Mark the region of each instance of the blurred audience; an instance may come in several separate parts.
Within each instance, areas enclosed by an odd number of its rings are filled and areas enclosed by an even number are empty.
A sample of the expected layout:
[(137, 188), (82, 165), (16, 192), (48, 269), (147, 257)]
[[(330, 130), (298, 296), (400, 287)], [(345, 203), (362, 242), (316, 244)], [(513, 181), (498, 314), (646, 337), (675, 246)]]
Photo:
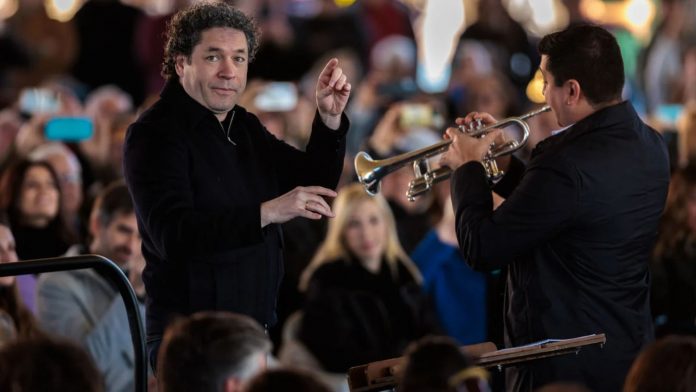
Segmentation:
[(258, 375), (252, 379), (244, 390), (246, 392), (267, 392), (290, 391), (317, 392), (332, 392), (329, 388), (316, 379), (312, 374), (296, 369), (288, 368), (286, 369), (275, 369), (266, 371)]
[(486, 274), (474, 271), (466, 264), (460, 253), (455, 231), (455, 217), (449, 194), (449, 181), (436, 185), (434, 191), (442, 208), (442, 216), (433, 229), (429, 231), (411, 254), (423, 277), (423, 289), (433, 300), (437, 316), (445, 332), (460, 344), (471, 344), (483, 342), (487, 337), (487, 321), (489, 317), (495, 318), (498, 308), (491, 308), (493, 314), (489, 315), (487, 309), (487, 293), (488, 287)]
[[(18, 289), (17, 280), (16, 276), (7, 276), (5, 277), (0, 277), (0, 316), (4, 321), (0, 326), (0, 347), (17, 338), (24, 339), (39, 337), (43, 335), (40, 331), (37, 323), (30, 311), (23, 302)], [(15, 244), (13, 235), (8, 226), (0, 221), (0, 264), (7, 263), (17, 262), (18, 258), (15, 249)]]
[(58, 177), (58, 181), (61, 193), (61, 213), (72, 232), (81, 237), (84, 231), (84, 223), (80, 214), (84, 199), (83, 188), (82, 167), (77, 157), (65, 144), (58, 142), (50, 142), (39, 145), (29, 153), (28, 159), (32, 161), (44, 161), (50, 164)]
[(415, 73), (417, 61), (416, 52), (416, 44), (412, 38), (398, 35), (392, 35), (382, 39), (375, 45), (370, 53), (370, 63), (366, 68), (367, 72), (360, 82), (356, 87), (356, 91), (348, 109), (352, 120), (351, 131), (348, 135), (347, 153), (354, 156), (362, 147), (377, 125), (382, 115), (386, 113), (390, 105), (394, 103), (410, 97), (418, 92), (415, 82)]
[(482, 0), (477, 3), (477, 18), (475, 22), (467, 27), (460, 39), (476, 40), (486, 45), (493, 57), (498, 69), (504, 72), (509, 77), (516, 87), (519, 95), (523, 91), (537, 68), (533, 65), (538, 64), (540, 56), (536, 53), (527, 33), (519, 22), (510, 15), (502, 0)]
[[(84, 3), (75, 15), (73, 19), (78, 35), (79, 52), (72, 71), (73, 75), (91, 90), (107, 84), (114, 84), (127, 91), (137, 105), (143, 101), (145, 88), (143, 74), (137, 61), (135, 44), (137, 27), (144, 15), (141, 10), (117, 0), (92, 0)], [(118, 25), (118, 34), (111, 29)]]
[(19, 132), (22, 122), (20, 115), (17, 111), (9, 108), (7, 108), (0, 111), (0, 173), (5, 166), (9, 157), (12, 155), (13, 151), (14, 140)]
[(60, 210), (62, 196), (57, 175), (51, 165), (42, 161), (31, 161), (23, 160), (16, 163), (5, 171), (0, 182), (0, 209), (6, 211), (16, 242), (16, 250), (20, 260), (26, 260), (62, 256), (75, 241), (74, 234), (67, 224)]
[(696, 100), (695, 100), (685, 105), (677, 124), (678, 140), (678, 148), (677, 153), (678, 157), (679, 167), (687, 166), (691, 162), (696, 162)]
[(61, 340), (45, 338), (35, 338), (18, 340), (0, 349), (0, 390), (5, 391), (79, 392), (100, 392), (104, 391), (103, 379), (89, 357), (82, 349), (71, 342)]
[(300, 288), (306, 291), (306, 301), (297, 337), (318, 360), (324, 370), (338, 373), (345, 372), (352, 366), (399, 355), (407, 343), (434, 329), (435, 322), (424, 317), (428, 308), (420, 291), (421, 275), (399, 243), (392, 214), (383, 196), (368, 196), (360, 184), (352, 184), (341, 189), (332, 206), (336, 217), (330, 221), (327, 236), (301, 278)]
[[(107, 391), (124, 392), (134, 390), (133, 369), (135, 362), (126, 308), (116, 286), (105, 275), (94, 269), (82, 269), (41, 274), (37, 286), (38, 317), (44, 329), (76, 341), (89, 353), (104, 377)], [(132, 277), (139, 275), (142, 271), (133, 271), (133, 260), (140, 256), (140, 238), (131, 197), (124, 183), (120, 182), (111, 185), (96, 199), (89, 221), (90, 242), (88, 247), (72, 246), (65, 256), (76, 256), (82, 254), (98, 254), (111, 260)], [(144, 288), (141, 283), (134, 288), (139, 296), (144, 297)], [(140, 303), (140, 313), (144, 314), (144, 305)]]
[(688, 15), (686, 10), (688, 6), (686, 0), (661, 0), (659, 21), (656, 29), (642, 55), (641, 81), (646, 101), (646, 110), (649, 115), (654, 115), (662, 105), (670, 102), (671, 91), (677, 86), (677, 81), (681, 71), (681, 38)]
[(446, 337), (430, 336), (421, 339), (409, 345), (405, 353), (405, 363), (401, 371), (397, 392), (486, 392), (490, 390), (488, 384), (488, 373), (482, 368), (473, 366), (471, 359), (464, 354), (452, 339)]
[(652, 282), (651, 297), (652, 311), (656, 326), (656, 334), (660, 336), (671, 333), (683, 333), (696, 334), (696, 266), (696, 164), (692, 163), (686, 167), (677, 171), (672, 178), (666, 206), (662, 219), (658, 238), (654, 247), (651, 265)]
[[(441, 115), (442, 108), (437, 109), (432, 101), (419, 102), (414, 100), (392, 104), (377, 125), (372, 135), (367, 141), (367, 151), (373, 159), (385, 159), (433, 145), (442, 140), (431, 129), (442, 120)], [(432, 194), (427, 193), (412, 200), (407, 196), (409, 184), (414, 178), (414, 170), (411, 164), (407, 164), (380, 180), (380, 192), (387, 200), (394, 216), (399, 240), (406, 251), (410, 253), (432, 227), (433, 221), (430, 212), (433, 201)], [(423, 112), (427, 113), (424, 117)]]
[(94, 128), (94, 135), (90, 138), (80, 143), (80, 150), (93, 165), (100, 168), (111, 164), (110, 155), (112, 132), (117, 118), (126, 114), (134, 113), (134, 108), (131, 96), (120, 88), (114, 85), (104, 85), (92, 91), (87, 97), (85, 101), (85, 115), (92, 120)]
[(41, 0), (23, 0), (15, 15), (7, 21), (9, 30), (13, 31), (22, 46), (26, 50), (30, 60), (27, 66), (14, 70), (8, 78), (13, 88), (33, 87), (58, 74), (63, 74), (68, 71), (75, 60), (80, 49), (78, 45), (78, 35), (73, 21), (60, 21), (50, 17), (46, 10), (46, 2)]
[(468, 87), (468, 94), (463, 106), (458, 109), (457, 113), (463, 114), (475, 111), (480, 112), (486, 112), (501, 120), (508, 117), (519, 114), (519, 110), (518, 97), (513, 86), (505, 74), (494, 72), (487, 75), (481, 75), (471, 82)]
[(267, 368), (267, 363), (271, 348), (271, 344), (262, 327), (251, 318), (243, 315), (223, 312), (202, 312), (176, 321), (167, 328), (159, 354), (158, 367), (158, 392), (188, 392), (192, 391), (207, 392), (234, 392), (243, 390), (250, 379)]
[(649, 345), (635, 360), (626, 378), (623, 392), (661, 392), (665, 391), (676, 392), (684, 392), (693, 391), (696, 384), (696, 338), (692, 336), (668, 336)]

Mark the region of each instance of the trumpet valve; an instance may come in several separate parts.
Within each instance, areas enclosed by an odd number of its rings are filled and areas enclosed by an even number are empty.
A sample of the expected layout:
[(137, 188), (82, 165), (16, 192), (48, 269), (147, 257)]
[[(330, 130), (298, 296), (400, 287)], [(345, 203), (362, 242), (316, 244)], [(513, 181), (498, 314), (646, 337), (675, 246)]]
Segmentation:
[(417, 197), (429, 191), (432, 187), (432, 182), (428, 173), (425, 176), (416, 178), (412, 180), (409, 184), (409, 188), (406, 195), (410, 202), (414, 202)]
[(459, 128), (465, 133), (471, 134), (472, 133), (483, 127), (483, 124), (481, 119), (477, 119), (467, 124), (469, 125), (464, 125)]
[(488, 178), (491, 183), (494, 184), (496, 183), (503, 177), (504, 173), (503, 171), (499, 169), (495, 160), (496, 159), (485, 159), (483, 162), (484, 168), (486, 172)]

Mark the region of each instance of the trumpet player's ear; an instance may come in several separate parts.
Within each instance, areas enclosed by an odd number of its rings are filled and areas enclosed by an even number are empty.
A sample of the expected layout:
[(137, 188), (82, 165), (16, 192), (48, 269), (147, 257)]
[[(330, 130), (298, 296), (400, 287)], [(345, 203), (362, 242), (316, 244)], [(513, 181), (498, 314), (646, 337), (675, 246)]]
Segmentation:
[(566, 102), (567, 106), (575, 103), (579, 100), (581, 91), (579, 83), (575, 80), (571, 79), (567, 81), (568, 85), (568, 97)]

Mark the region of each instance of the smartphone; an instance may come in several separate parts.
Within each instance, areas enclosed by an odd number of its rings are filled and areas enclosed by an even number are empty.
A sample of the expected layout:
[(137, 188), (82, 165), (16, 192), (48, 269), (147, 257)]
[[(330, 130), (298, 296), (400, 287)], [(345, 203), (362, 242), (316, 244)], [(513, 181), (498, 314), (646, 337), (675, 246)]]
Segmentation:
[(405, 129), (420, 127), (433, 127), (434, 113), (432, 106), (424, 103), (411, 103), (409, 104), (404, 104), (401, 109), (399, 120), (400, 126)]
[(47, 140), (73, 142), (85, 140), (91, 138), (94, 132), (92, 120), (90, 118), (82, 117), (54, 117), (47, 122), (44, 128), (44, 135)]
[(683, 111), (683, 105), (677, 104), (664, 104), (658, 106), (656, 113), (656, 117), (662, 122), (670, 126), (674, 126), (681, 115)]
[(297, 87), (291, 82), (270, 82), (264, 86), (254, 99), (254, 105), (258, 110), (268, 112), (285, 112), (293, 110), (297, 106), (298, 98)]
[(378, 95), (393, 100), (402, 100), (411, 97), (419, 92), (419, 88), (415, 81), (411, 79), (401, 79), (403, 80), (378, 85), (376, 89)]
[(50, 89), (40, 88), (26, 88), (21, 91), (19, 100), (20, 112), (25, 114), (32, 115), (41, 113), (48, 114), (56, 113), (59, 109), (60, 104), (56, 93)]

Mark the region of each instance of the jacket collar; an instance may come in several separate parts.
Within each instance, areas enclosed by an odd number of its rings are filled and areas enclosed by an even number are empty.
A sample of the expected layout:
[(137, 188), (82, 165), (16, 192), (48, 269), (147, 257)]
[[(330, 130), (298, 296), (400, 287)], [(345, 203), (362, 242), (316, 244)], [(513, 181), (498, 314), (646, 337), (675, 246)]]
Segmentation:
[(627, 100), (620, 103), (603, 108), (593, 113), (572, 125), (572, 126), (564, 131), (549, 137), (540, 142), (534, 149), (532, 156), (535, 156), (547, 149), (561, 143), (566, 143), (571, 141), (586, 134), (613, 127), (620, 123), (624, 122), (630, 118), (636, 118), (637, 114), (631, 104)]
[[(211, 111), (192, 98), (184, 89), (178, 79), (169, 79), (166, 83), (160, 95), (163, 101), (167, 102), (173, 107), (172, 111), (176, 117), (178, 123), (183, 125), (188, 129), (193, 129), (202, 121), (219, 121)], [(236, 117), (238, 118), (243, 117), (245, 110), (237, 105), (232, 109), (237, 112)]]

